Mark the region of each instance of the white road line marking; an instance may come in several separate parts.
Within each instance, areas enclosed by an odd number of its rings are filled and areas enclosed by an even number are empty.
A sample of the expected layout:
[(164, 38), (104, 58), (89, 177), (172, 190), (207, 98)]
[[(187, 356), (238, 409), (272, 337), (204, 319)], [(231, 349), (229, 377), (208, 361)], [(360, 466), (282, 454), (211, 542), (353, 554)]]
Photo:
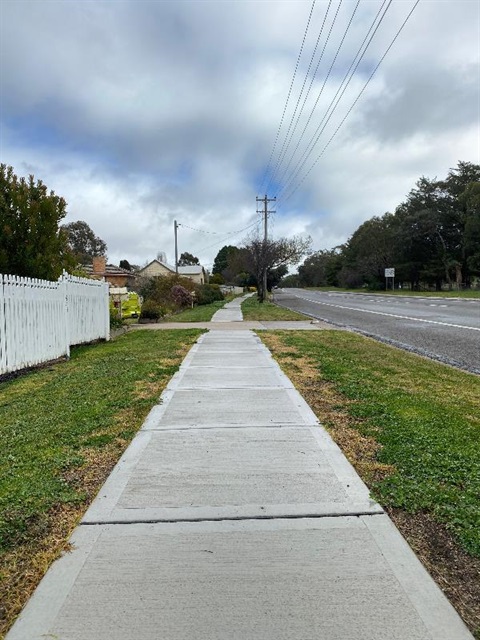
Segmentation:
[(369, 310), (327, 303), (312, 299), (307, 298), (294, 294), (298, 298), (317, 304), (336, 308), (356, 311), (378, 315), (421, 322), (426, 323), (457, 328), (478, 331), (480, 331), (480, 327), (473, 327), (444, 322), (412, 317)]

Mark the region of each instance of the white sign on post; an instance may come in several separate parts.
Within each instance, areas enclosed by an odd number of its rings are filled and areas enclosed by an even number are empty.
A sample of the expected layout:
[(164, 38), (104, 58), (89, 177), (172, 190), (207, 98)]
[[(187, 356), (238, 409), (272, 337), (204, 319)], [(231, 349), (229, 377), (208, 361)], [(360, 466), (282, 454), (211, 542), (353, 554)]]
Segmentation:
[(394, 278), (395, 276), (395, 268), (385, 268), (385, 278)]

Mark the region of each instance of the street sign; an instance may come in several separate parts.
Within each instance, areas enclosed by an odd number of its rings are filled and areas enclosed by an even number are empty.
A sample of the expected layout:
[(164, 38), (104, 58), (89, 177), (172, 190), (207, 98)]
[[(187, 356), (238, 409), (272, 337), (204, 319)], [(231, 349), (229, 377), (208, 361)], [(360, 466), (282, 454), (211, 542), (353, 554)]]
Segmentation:
[(394, 278), (395, 276), (395, 268), (385, 268), (385, 278)]

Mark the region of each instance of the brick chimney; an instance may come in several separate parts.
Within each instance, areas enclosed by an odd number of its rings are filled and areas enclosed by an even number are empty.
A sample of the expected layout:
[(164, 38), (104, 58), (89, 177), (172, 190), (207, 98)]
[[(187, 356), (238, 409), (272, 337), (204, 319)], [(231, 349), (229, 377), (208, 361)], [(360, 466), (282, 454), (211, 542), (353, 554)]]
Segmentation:
[(97, 256), (92, 258), (93, 266), (93, 274), (96, 275), (104, 275), (106, 268), (106, 257), (104, 256)]

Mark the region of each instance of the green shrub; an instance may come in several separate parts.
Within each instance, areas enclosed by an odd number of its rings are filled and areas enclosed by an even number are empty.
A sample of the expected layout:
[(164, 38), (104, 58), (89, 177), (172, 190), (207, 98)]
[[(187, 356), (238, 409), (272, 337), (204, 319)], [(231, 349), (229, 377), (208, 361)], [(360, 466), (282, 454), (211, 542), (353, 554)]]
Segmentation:
[(163, 308), (156, 301), (152, 300), (146, 300), (143, 304), (141, 309), (140, 318), (142, 319), (157, 320), (165, 314)]
[(219, 273), (214, 273), (210, 278), (210, 284), (215, 284), (220, 285), (225, 283), (224, 277)]
[(113, 329), (117, 329), (123, 326), (123, 321), (121, 317), (119, 315), (118, 309), (112, 306), (110, 306), (110, 328)]
[(204, 284), (202, 285), (196, 285), (195, 290), (195, 300), (198, 305), (203, 305), (212, 303), (212, 302), (224, 300), (224, 296), (221, 290), (219, 285), (213, 284)]
[(153, 300), (162, 305), (170, 305), (175, 306), (175, 303), (172, 297), (172, 289), (178, 284), (188, 291), (193, 292), (195, 289), (195, 285), (190, 279), (175, 275), (168, 276), (158, 276), (150, 278), (145, 282), (141, 292), (145, 300)]
[(171, 292), (171, 297), (177, 306), (181, 308), (187, 307), (192, 305), (192, 293), (181, 285), (177, 284), (172, 287)]

